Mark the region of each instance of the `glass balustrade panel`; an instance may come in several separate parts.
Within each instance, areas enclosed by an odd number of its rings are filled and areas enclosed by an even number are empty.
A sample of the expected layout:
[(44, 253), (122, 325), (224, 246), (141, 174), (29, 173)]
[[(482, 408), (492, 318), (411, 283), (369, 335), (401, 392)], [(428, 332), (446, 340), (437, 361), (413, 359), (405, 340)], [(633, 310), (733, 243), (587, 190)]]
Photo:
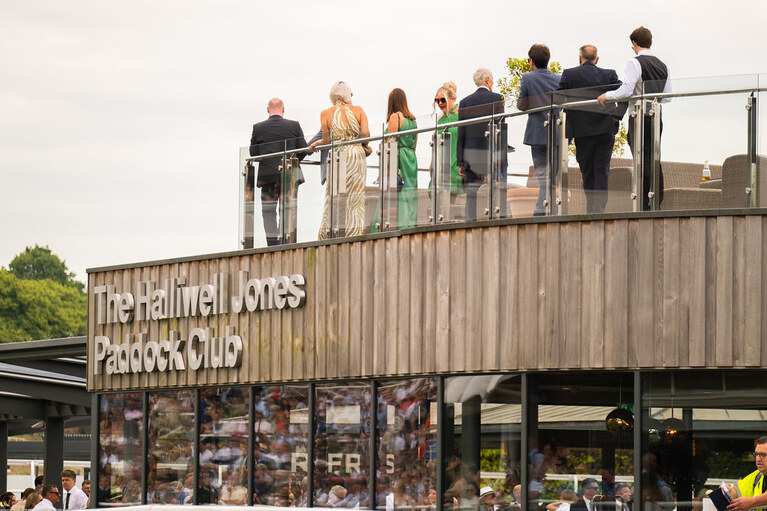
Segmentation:
[(617, 84), (594, 87), (578, 88), (556, 91), (553, 95), (554, 104), (569, 104), (557, 114), (556, 136), (554, 140), (556, 198), (559, 214), (576, 215), (627, 212), (633, 210), (631, 161), (625, 157), (628, 153), (626, 143), (627, 121), (627, 102), (610, 102), (602, 106), (594, 101), (604, 92), (616, 88)]
[[(536, 215), (543, 216), (546, 212), (545, 200), (549, 173), (546, 152), (546, 128), (543, 124), (546, 113), (541, 117), (538, 113), (530, 122), (526, 114), (510, 117), (505, 120), (508, 132), (507, 157), (507, 181), (506, 198), (508, 216), (512, 218), (528, 218)], [(541, 123), (537, 130), (542, 131), (541, 144), (535, 144), (535, 147), (525, 144), (527, 128), (529, 122)]]
[[(374, 211), (372, 204), (375, 185), (368, 177), (375, 172), (375, 166), (370, 164), (373, 160), (373, 146), (368, 143), (338, 142), (329, 153), (328, 180), (326, 191), (327, 195), (320, 220), (319, 239), (360, 236), (369, 233)], [(366, 152), (372, 153), (369, 157)]]
[(458, 126), (456, 148), (458, 164), (461, 169), (460, 173), (464, 180), (463, 185), (465, 200), (463, 220), (467, 221), (488, 220), (492, 218), (491, 211), (492, 192), (500, 189), (498, 182), (502, 183), (503, 161), (501, 149), (501, 142), (500, 124), (494, 122), (493, 114), (503, 112), (503, 103), (489, 103), (460, 109), (458, 110), (459, 120), (481, 119), (466, 125)]
[(252, 179), (249, 175), (251, 166), (246, 159), (249, 157), (249, 147), (242, 147), (239, 151), (239, 157), (238, 180), (239, 187), (238, 202), (238, 248), (253, 248), (253, 219), (254, 195), (252, 186)]
[[(401, 229), (434, 224), (433, 202), (431, 198), (431, 169), (433, 154), (433, 148), (432, 143), (434, 131), (430, 130), (416, 134), (400, 137), (398, 145), (400, 153), (399, 164), (399, 173), (402, 178), (403, 183), (398, 192), (398, 201), (400, 205), (397, 226)], [(420, 129), (429, 128), (435, 126), (435, 117), (431, 115), (416, 116), (410, 123), (410, 128), (416, 127)]]
[[(751, 167), (748, 152), (749, 92), (726, 93), (726, 91), (758, 86), (757, 76), (738, 76), (734, 77), (713, 77), (705, 80), (697, 79), (672, 80), (670, 88), (673, 94), (690, 94), (682, 97), (660, 98), (656, 103), (654, 115), (649, 115), (653, 110), (652, 94), (663, 91), (665, 83), (647, 82), (643, 84), (646, 98), (643, 104), (645, 108), (643, 135), (643, 164), (645, 181), (657, 181), (657, 208), (663, 210), (707, 210), (725, 208), (744, 208), (749, 206)], [(658, 143), (658, 154), (652, 152), (652, 145)], [(645, 183), (645, 194), (652, 189)], [(635, 138), (632, 129), (631, 138)]]

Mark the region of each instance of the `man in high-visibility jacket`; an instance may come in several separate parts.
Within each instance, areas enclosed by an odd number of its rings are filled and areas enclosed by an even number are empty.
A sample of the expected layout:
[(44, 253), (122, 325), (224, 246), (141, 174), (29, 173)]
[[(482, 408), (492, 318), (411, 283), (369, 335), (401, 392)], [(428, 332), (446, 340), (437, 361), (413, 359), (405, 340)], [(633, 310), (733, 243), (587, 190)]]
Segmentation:
[(765, 476), (767, 476), (767, 436), (763, 436), (756, 440), (755, 457), (755, 461), (757, 470), (738, 481), (737, 486), (739, 491), (740, 497), (733, 499), (732, 503), (728, 506), (728, 510), (733, 511), (746, 511), (753, 508), (767, 507), (767, 482), (765, 482)]

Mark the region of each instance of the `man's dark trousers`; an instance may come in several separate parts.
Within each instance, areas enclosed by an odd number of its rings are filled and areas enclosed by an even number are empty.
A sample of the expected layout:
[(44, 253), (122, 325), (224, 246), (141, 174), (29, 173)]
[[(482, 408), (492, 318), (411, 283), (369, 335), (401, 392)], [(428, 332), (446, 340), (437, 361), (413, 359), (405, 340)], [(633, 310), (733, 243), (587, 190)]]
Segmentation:
[(607, 202), (609, 172), (612, 151), (615, 138), (613, 134), (601, 134), (592, 136), (575, 138), (576, 152), (576, 157), (582, 173), (583, 187), (586, 196), (588, 213), (600, 213), (604, 212)]

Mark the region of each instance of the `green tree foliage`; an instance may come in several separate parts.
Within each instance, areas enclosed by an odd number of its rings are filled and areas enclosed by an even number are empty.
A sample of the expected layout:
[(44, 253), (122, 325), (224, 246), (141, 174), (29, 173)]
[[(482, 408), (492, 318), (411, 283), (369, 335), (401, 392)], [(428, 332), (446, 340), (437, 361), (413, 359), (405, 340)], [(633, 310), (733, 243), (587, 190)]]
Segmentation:
[(12, 342), (85, 335), (86, 329), (87, 299), (82, 282), (74, 281), (74, 274), (69, 272), (64, 262), (55, 255), (46, 247), (35, 246), (16, 256), (10, 264), (8, 270), (0, 267), (0, 342)]
[[(532, 71), (528, 58), (516, 58), (510, 57), (506, 63), (506, 68), (509, 74), (498, 79), (498, 89), (505, 99), (508, 107), (516, 107), (517, 102), (519, 95), (521, 76), (525, 73)], [(624, 155), (627, 142), (627, 128), (624, 122), (621, 122), (615, 141), (613, 149), (613, 155), (619, 157)], [(555, 73), (561, 74), (563, 69), (561, 63), (552, 60), (549, 64), (548, 69)], [(574, 145), (571, 145), (569, 149), (572, 154), (574, 154)]]
[(9, 264), (9, 269), (11, 273), (21, 279), (28, 280), (38, 280), (49, 279), (60, 284), (73, 286), (83, 290), (83, 284), (75, 279), (75, 274), (69, 271), (64, 261), (54, 254), (47, 246), (43, 247), (37, 245), (33, 248), (27, 247), (25, 251), (15, 257)]

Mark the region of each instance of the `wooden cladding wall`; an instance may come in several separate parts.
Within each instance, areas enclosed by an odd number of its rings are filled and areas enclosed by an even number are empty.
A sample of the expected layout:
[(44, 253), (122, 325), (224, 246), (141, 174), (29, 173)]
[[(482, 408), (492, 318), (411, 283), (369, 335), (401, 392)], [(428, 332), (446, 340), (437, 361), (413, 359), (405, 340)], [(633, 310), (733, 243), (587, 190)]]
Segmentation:
[[(92, 368), (94, 335), (107, 335), (117, 344), (126, 333), (146, 332), (151, 340), (167, 339), (168, 330), (178, 330), (184, 340), (192, 327), (211, 327), (221, 336), (227, 325), (235, 326), (245, 345), (241, 368), (110, 376), (89, 374), (88, 389), (102, 390), (268, 382), (454, 372), (607, 368), (760, 367), (767, 361), (767, 343), (761, 343), (767, 320), (767, 276), (763, 270), (767, 237), (767, 217), (753, 215), (638, 219), (520, 224), (427, 232), (369, 241), (303, 247), (285, 251), (91, 273), (89, 277), (89, 364)], [(119, 291), (135, 291), (135, 281), (186, 276), (188, 284), (209, 284), (217, 271), (236, 276), (240, 269), (248, 269), (251, 278), (302, 273), (306, 278), (306, 303), (304, 308), (111, 325), (94, 325), (93, 286), (115, 284)]]

